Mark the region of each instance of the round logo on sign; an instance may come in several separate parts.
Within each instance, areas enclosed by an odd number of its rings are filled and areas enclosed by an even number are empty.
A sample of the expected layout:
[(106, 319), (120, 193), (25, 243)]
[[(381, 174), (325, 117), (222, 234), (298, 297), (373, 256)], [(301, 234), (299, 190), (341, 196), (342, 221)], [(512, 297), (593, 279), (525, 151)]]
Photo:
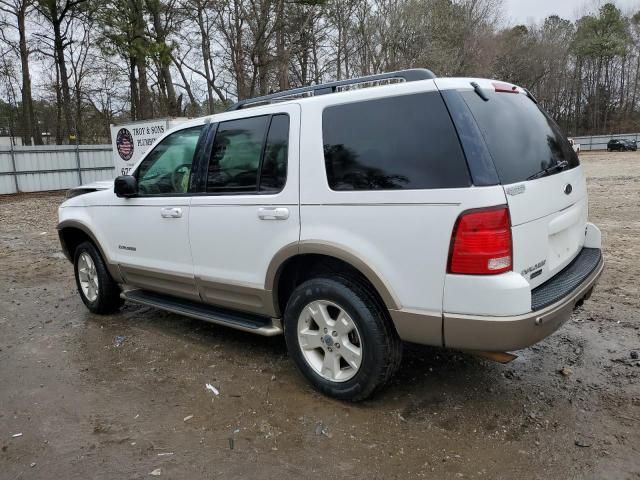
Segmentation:
[(119, 156), (125, 161), (131, 160), (134, 152), (134, 145), (133, 138), (129, 130), (125, 128), (121, 128), (118, 132), (116, 138), (116, 145)]

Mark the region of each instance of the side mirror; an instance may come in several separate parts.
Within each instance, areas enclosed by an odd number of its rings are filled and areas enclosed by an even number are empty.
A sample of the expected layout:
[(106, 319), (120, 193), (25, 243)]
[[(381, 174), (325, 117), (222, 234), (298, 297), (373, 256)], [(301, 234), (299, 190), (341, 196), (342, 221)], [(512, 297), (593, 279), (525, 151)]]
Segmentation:
[(114, 184), (114, 192), (117, 197), (122, 197), (126, 198), (134, 196), (138, 193), (137, 179), (133, 176), (129, 175), (124, 175), (116, 178)]

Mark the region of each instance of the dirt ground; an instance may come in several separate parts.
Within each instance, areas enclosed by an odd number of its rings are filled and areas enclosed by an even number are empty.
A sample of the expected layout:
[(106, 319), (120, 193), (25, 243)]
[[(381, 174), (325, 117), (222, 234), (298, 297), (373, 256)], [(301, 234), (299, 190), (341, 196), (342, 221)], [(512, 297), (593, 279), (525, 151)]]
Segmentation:
[[(362, 404), (341, 403), (316, 394), (295, 371), (281, 338), (263, 338), (148, 308), (128, 304), (119, 315), (100, 317), (88, 313), (75, 290), (71, 265), (61, 256), (56, 230), (56, 210), (64, 196), (59, 193), (0, 197), (0, 479), (111, 479), (147, 477), (158, 468), (162, 478), (195, 479), (347, 478), (352, 479), (431, 478), (544, 479), (577, 478), (640, 479), (640, 360), (632, 360), (632, 352), (640, 352), (640, 247), (640, 153), (584, 154), (582, 160), (589, 178), (590, 217), (602, 230), (607, 267), (594, 294), (561, 330), (537, 346), (518, 352), (520, 358), (505, 366), (457, 352), (407, 345), (402, 369), (389, 388)], [(205, 389), (206, 382), (218, 387), (218, 397)]]

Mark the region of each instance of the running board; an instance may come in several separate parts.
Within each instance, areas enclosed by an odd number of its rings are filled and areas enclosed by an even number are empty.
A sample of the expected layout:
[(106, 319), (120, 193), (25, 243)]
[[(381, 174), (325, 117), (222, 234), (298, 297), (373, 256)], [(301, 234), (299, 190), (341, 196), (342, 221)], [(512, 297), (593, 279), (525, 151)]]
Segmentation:
[(121, 297), (125, 300), (201, 320), (264, 336), (274, 336), (284, 333), (279, 321), (266, 316), (262, 316), (254, 314), (237, 312), (208, 305), (184, 299), (138, 289), (121, 292)]

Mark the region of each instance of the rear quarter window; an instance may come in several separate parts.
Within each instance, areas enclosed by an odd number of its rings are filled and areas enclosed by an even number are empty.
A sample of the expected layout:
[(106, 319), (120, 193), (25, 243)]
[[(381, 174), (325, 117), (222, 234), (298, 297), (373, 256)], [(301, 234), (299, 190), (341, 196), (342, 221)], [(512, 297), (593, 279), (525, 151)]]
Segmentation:
[(442, 98), (438, 91), (331, 106), (323, 111), (323, 140), (325, 164), (329, 187), (334, 190), (385, 190), (451, 188), (470, 186), (470, 180), (465, 158), (454, 127)]

